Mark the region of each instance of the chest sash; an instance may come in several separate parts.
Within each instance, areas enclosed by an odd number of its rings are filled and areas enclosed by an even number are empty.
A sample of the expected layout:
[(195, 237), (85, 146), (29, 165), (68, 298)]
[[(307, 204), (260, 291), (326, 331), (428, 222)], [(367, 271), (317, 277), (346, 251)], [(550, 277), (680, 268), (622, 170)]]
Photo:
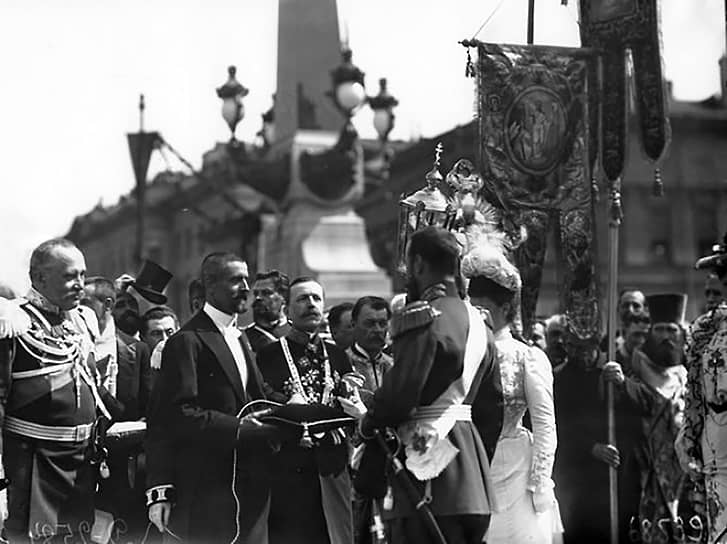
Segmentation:
[(462, 375), (456, 380), (430, 405), (417, 408), (409, 421), (399, 427), (399, 435), (406, 448), (406, 467), (421, 481), (426, 481), (437, 477), (455, 457), (459, 451), (447, 437), (457, 421), (471, 421), (471, 405), (467, 402), (470, 391), (487, 351), (487, 329), (485, 323), (477, 309), (465, 301), (469, 317), (469, 329), (465, 349)]

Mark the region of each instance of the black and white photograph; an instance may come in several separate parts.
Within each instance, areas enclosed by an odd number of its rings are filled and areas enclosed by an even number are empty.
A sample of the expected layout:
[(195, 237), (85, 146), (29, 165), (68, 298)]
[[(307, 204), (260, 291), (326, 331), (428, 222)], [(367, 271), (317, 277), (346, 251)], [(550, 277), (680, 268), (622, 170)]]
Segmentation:
[(0, 239), (0, 544), (727, 544), (727, 0), (0, 0), (0, 146), (3, 172)]

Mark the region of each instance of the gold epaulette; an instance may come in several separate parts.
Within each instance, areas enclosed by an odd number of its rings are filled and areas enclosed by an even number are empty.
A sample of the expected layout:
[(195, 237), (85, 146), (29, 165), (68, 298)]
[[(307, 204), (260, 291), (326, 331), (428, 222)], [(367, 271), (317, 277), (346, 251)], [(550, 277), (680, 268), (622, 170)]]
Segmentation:
[(29, 315), (20, 306), (27, 301), (20, 299), (8, 300), (0, 297), (0, 339), (13, 338), (21, 335), (29, 331), (31, 327), (31, 320)]
[(392, 316), (391, 328), (392, 332), (392, 337), (395, 338), (408, 331), (428, 325), (442, 313), (437, 310), (427, 301), (417, 301), (407, 305)]

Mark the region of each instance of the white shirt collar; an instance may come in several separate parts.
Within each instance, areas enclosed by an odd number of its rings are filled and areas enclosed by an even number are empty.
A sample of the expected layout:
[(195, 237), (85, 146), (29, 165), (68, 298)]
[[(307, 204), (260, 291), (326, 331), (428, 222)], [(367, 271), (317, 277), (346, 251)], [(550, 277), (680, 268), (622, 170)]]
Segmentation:
[(227, 329), (236, 327), (237, 321), (237, 314), (233, 314), (231, 315), (223, 312), (217, 309), (208, 302), (205, 303), (203, 310), (212, 320), (219, 330), (223, 331)]

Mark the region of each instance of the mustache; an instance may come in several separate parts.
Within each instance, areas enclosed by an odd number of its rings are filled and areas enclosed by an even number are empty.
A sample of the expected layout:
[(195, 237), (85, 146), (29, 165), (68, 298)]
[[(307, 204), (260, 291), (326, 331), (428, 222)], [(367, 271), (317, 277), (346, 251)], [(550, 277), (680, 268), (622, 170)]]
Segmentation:
[(312, 311), (307, 311), (302, 314), (302, 317), (309, 317), (313, 316), (318, 317), (322, 317), (322, 313), (316, 310), (310, 310)]

